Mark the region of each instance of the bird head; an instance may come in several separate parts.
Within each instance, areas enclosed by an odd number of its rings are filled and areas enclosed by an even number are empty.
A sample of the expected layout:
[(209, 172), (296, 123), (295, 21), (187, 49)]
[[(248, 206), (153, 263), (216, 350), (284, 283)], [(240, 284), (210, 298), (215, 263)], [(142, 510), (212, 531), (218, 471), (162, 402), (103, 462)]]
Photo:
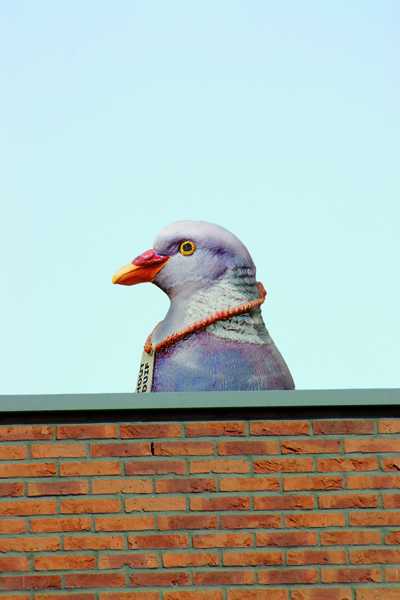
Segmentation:
[(185, 291), (189, 293), (211, 285), (231, 271), (238, 268), (247, 270), (249, 276), (255, 276), (255, 266), (247, 249), (237, 237), (227, 230), (217, 225), (201, 221), (178, 221), (162, 229), (155, 240), (153, 248), (144, 252), (135, 258), (132, 263), (121, 269), (114, 275), (113, 280), (114, 284), (131, 285), (144, 282), (153, 282), (171, 297)]

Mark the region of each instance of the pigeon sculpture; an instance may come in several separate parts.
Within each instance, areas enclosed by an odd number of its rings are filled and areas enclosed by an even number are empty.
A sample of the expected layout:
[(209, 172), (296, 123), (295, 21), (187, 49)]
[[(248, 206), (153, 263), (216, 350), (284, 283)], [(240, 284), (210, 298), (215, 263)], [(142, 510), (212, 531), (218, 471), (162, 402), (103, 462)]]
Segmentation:
[(256, 268), (246, 247), (236, 236), (218, 225), (199, 221), (178, 221), (162, 229), (155, 241), (153, 249), (147, 250), (114, 275), (113, 283), (125, 285), (152, 282), (167, 294), (171, 303), (164, 320), (159, 323), (146, 341), (140, 368), (137, 391), (204, 391), (294, 389), (294, 383), (288, 367), (269, 334), (262, 318), (260, 307), (267, 295), (262, 285), (256, 282)]

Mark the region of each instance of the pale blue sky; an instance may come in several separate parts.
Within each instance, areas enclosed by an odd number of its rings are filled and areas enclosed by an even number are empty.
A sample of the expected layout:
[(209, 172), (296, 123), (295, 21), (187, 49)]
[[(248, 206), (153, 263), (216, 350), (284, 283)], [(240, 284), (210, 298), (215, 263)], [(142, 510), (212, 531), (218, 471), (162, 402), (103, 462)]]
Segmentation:
[(216, 222), (235, 232), (248, 245), (269, 295), (262, 311), (268, 328), (292, 370), (298, 388), (399, 387), (400, 290), (399, 275), (400, 4), (394, 0), (191, 1), (41, 1), (4, 0), (0, 2), (1, 136), (0, 142), (1, 254), (0, 304), (1, 310), (0, 393), (51, 393), (132, 391), (142, 344), (168, 307), (168, 299), (153, 285), (125, 288), (111, 285), (112, 272), (151, 245), (159, 228), (177, 219), (201, 219)]

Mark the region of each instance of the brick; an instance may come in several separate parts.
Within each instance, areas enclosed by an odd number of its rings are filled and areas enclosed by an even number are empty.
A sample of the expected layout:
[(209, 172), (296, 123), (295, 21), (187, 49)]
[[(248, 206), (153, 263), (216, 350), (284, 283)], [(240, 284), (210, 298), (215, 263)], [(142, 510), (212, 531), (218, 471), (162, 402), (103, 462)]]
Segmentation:
[(44, 477), (50, 477), (56, 475), (56, 465), (53, 463), (9, 463), (7, 464), (0, 464), (0, 477), (4, 478), (23, 477), (21, 478)]
[(385, 536), (385, 543), (388, 544), (400, 544), (400, 531), (392, 531), (391, 533)]
[(212, 455), (214, 452), (214, 442), (192, 441), (182, 441), (174, 442), (170, 442), (154, 442), (154, 455), (159, 456), (185, 456), (208, 455)]
[(189, 573), (181, 570), (176, 572), (170, 572), (166, 571), (160, 572), (138, 572), (130, 576), (130, 584), (137, 586), (181, 586), (190, 584), (191, 581), (191, 577)]
[(220, 489), (222, 492), (229, 491), (275, 491), (280, 490), (280, 479), (275, 477), (245, 477), (247, 478), (240, 477), (235, 478), (224, 478), (220, 480)]
[(400, 452), (400, 440), (391, 438), (387, 439), (382, 438), (380, 439), (350, 439), (344, 439), (344, 450), (349, 453), (354, 452), (369, 453), (396, 452)]
[(244, 435), (246, 426), (243, 421), (231, 422), (216, 422), (194, 422), (186, 424), (186, 429), (188, 437), (215, 436), (237, 436)]
[(350, 489), (373, 489), (396, 488), (400, 488), (400, 475), (378, 475), (374, 476), (370, 475), (367, 476), (363, 475), (355, 475), (353, 476), (349, 475), (347, 479), (347, 487)]
[(376, 457), (368, 456), (366, 457), (351, 457), (346, 458), (342, 457), (328, 458), (321, 458), (317, 459), (317, 470), (323, 472), (343, 472), (366, 471), (371, 471), (379, 469), (378, 461)]
[(16, 571), (29, 571), (29, 560), (25, 557), (17, 557), (13, 556), (11, 557), (0, 557), (0, 572), (2, 573)]
[(121, 439), (132, 438), (152, 439), (157, 438), (173, 438), (182, 436), (182, 428), (181, 424), (176, 423), (150, 423), (140, 424), (137, 423), (133, 424), (120, 425)]
[(317, 420), (313, 422), (313, 430), (316, 435), (354, 434), (358, 435), (365, 434), (374, 434), (374, 421), (365, 419), (355, 420), (348, 420), (344, 419), (336, 420), (330, 419), (328, 420)]
[(223, 559), (223, 564), (227, 566), (252, 566), (275, 565), (283, 564), (283, 556), (282, 552), (274, 551), (233, 551), (229, 550), (224, 552)]
[(100, 594), (100, 600), (160, 600), (160, 596), (159, 592), (151, 591), (138, 591), (133, 592), (104, 592)]
[(116, 424), (78, 424), (76, 425), (62, 425), (57, 428), (57, 439), (90, 439), (113, 438), (118, 437)]
[(219, 557), (218, 553), (214, 552), (165, 552), (162, 558), (164, 567), (168, 568), (187, 567), (219, 566)]
[(118, 535), (102, 536), (98, 535), (92, 535), (64, 536), (64, 550), (104, 550), (108, 549), (113, 550), (120, 550), (124, 548), (124, 540), (123, 536)]
[(225, 529), (256, 528), (279, 528), (281, 525), (281, 515), (265, 514), (257, 514), (247, 513), (249, 514), (237, 515), (222, 515), (220, 518), (221, 528)]
[(89, 491), (89, 485), (88, 481), (62, 481), (60, 482), (56, 481), (54, 482), (36, 482), (28, 483), (28, 496), (43, 496), (66, 495), (72, 495), (87, 494)]
[(234, 459), (217, 459), (213, 460), (193, 460), (190, 464), (190, 472), (193, 473), (248, 473), (250, 470), (250, 465), (246, 460)]
[(381, 532), (377, 530), (363, 530), (361, 531), (349, 530), (347, 531), (327, 531), (321, 532), (320, 536), (321, 544), (324, 545), (339, 545), (343, 546), (348, 545), (360, 545), (381, 544)]
[(400, 471), (400, 456), (392, 456), (388, 457), (384, 457), (382, 463), (383, 461), (383, 470), (386, 471)]
[(213, 497), (195, 497), (190, 499), (190, 509), (194, 511), (215, 511), (238, 510), (250, 510), (250, 497), (240, 497), (236, 496), (232, 497), (222, 496), (215, 496)]
[(171, 473), (179, 475), (184, 475), (186, 472), (186, 465), (183, 460), (175, 461), (169, 461), (154, 460), (150, 461), (145, 461), (127, 462), (125, 466), (126, 474), (129, 475), (153, 474), (157, 475), (160, 474), (167, 474)]
[(99, 569), (118, 569), (125, 566), (138, 569), (145, 568), (156, 568), (160, 566), (160, 562), (158, 556), (154, 553), (147, 553), (141, 554), (132, 552), (128, 554), (111, 554), (109, 553), (99, 556)]
[[(210, 600), (210, 591), (168, 591), (164, 593), (164, 600)], [(212, 600), (223, 600), (222, 591), (213, 590), (213, 595)]]
[(0, 447), (0, 460), (20, 460), (26, 458), (26, 447), (14, 445), (4, 445)]
[(125, 499), (125, 506), (126, 512), (137, 511), (182, 511), (186, 510), (186, 498), (183, 496), (160, 496), (158, 497), (151, 497), (129, 498)]
[(319, 496), (318, 502), (321, 509), (355, 508), (376, 508), (378, 505), (378, 496), (375, 494), (343, 494), (339, 495), (327, 495)]
[(308, 490), (327, 490), (344, 488), (344, 479), (340, 476), (335, 476), (323, 475), (321, 476), (317, 476), (285, 477), (283, 481), (283, 487), (285, 491)]
[(374, 549), (356, 550), (350, 549), (350, 562), (356, 564), (370, 564), (381, 563), (379, 564), (387, 563), (400, 564), (400, 550), (394, 549), (390, 549), (380, 548), (378, 549)]
[(293, 457), (284, 457), (282, 458), (273, 458), (262, 460), (256, 460), (253, 464), (255, 473), (282, 472), (310, 472), (314, 470), (313, 459), (308, 457), (303, 458)]
[(110, 517), (97, 517), (96, 520), (95, 527), (96, 531), (138, 531), (150, 529), (155, 529), (154, 515), (138, 516), (130, 516), (120, 515), (122, 516)]
[(24, 484), (15, 482), (16, 483), (6, 483), (0, 482), (0, 497), (13, 497), (22, 496), (24, 493)]
[(0, 533), (3, 534), (21, 533), (25, 533), (27, 527), (24, 519), (8, 519), (0, 518)]
[(223, 441), (218, 444), (218, 454), (223, 455), (246, 455), (278, 454), (280, 449), (277, 441), (273, 440), (260, 441), (258, 440), (237, 440), (233, 441)]
[(193, 584), (201, 586), (212, 585), (247, 585), (255, 583), (256, 577), (254, 571), (246, 571), (242, 569), (232, 571), (225, 569), (222, 571), (206, 571), (198, 572), (193, 574)]
[(218, 548), (241, 547), (249, 547), (253, 545), (253, 535), (248, 533), (217, 533), (213, 534), (201, 534), (193, 535), (192, 539), (193, 547), (198, 548)]
[(288, 600), (289, 596), (287, 590), (279, 589), (273, 589), (269, 588), (267, 589), (233, 589), (228, 591), (228, 600)]
[(316, 545), (318, 540), (316, 532), (311, 532), (307, 531), (301, 532), (265, 532), (261, 531), (256, 533), (256, 546), (275, 546), (279, 547), (308, 546)]
[(394, 583), (395, 582), (400, 582), (400, 568), (396, 567), (394, 568), (385, 568), (384, 571), (385, 572), (384, 579), (385, 581)]
[(42, 514), (54, 514), (56, 511), (56, 500), (38, 500), (17, 500), (0, 502), (0, 515), (5, 516), (20, 516)]
[(36, 590), (53, 588), (60, 589), (61, 587), (61, 579), (59, 575), (29, 575), (25, 574), (20, 576), (10, 576), (0, 577), (0, 590)]
[(314, 588), (312, 589), (300, 589), (292, 591), (291, 600), (352, 600), (353, 596), (350, 588)]
[(314, 508), (314, 497), (310, 495), (289, 495), (281, 496), (275, 495), (277, 496), (258, 496), (254, 497), (254, 510), (290, 510), (301, 509), (305, 510)]
[(61, 546), (60, 539), (57, 537), (40, 537), (36, 536), (34, 537), (0, 538), (0, 552), (13, 552), (17, 549), (21, 552), (28, 552), (51, 551), (59, 550)]
[(90, 517), (68, 518), (61, 517), (59, 518), (43, 518), (31, 519), (31, 528), (33, 533), (44, 532), (55, 532), (86, 531), (91, 529), (92, 524), (92, 520)]
[(121, 475), (121, 464), (115, 461), (111, 462), (107, 461), (87, 461), (83, 462), (67, 462), (60, 465), (60, 476), (81, 476), (114, 475)]
[(84, 556), (64, 554), (66, 555), (46, 556), (42, 556), (34, 558), (34, 566), (35, 570), (42, 570), (46, 571), (57, 570), (72, 570), (76, 569), (81, 570), (92, 569), (96, 568), (96, 558), (93, 556)]
[(149, 479), (123, 478), (125, 479), (92, 479), (92, 494), (116, 494), (120, 493), (143, 494), (152, 493), (153, 489), (152, 481)]
[[(30, 594), (23, 594), (17, 593), (19, 594), (3, 594), (0, 596), (1, 600), (30, 600), (31, 596)], [(36, 598), (38, 598), (38, 597), (36, 594)]]
[(340, 440), (324, 439), (307, 439), (305, 440), (293, 440), (282, 442), (281, 447), (283, 454), (293, 453), (298, 454), (310, 453), (314, 454), (321, 453), (334, 453), (340, 451), (341, 442)]
[(343, 513), (308, 513), (306, 514), (290, 514), (284, 516), (286, 527), (330, 527), (345, 526), (345, 521)]
[(322, 564), (343, 564), (347, 562), (345, 550), (308, 550), (290, 550), (287, 554), (287, 561), (288, 565)]
[(152, 454), (151, 449), (150, 442), (132, 442), (128, 443), (99, 443), (91, 445), (91, 457), (113, 457), (136, 456), (148, 456)]
[(271, 435), (275, 436), (294, 435), (310, 435), (310, 425), (308, 421), (302, 420), (285, 421), (275, 420), (270, 421), (256, 421), (250, 424), (250, 431), (252, 435)]
[(159, 529), (162, 530), (199, 529), (217, 528), (217, 515), (188, 515), (170, 516), (160, 515), (158, 518)]
[(17, 425), (15, 426), (7, 425), (5, 426), (0, 426), (0, 440), (5, 441), (20, 441), (27, 440), (50, 439), (53, 437), (54, 431), (54, 427), (45, 425)]
[(207, 478), (193, 478), (177, 479), (163, 479), (155, 481), (155, 491), (158, 493), (172, 493), (176, 492), (187, 493), (212, 492), (216, 491), (216, 484), (215, 479)]
[(356, 590), (356, 600), (399, 600), (400, 588), (393, 589), (384, 587), (386, 588), (360, 589)]
[(349, 521), (351, 526), (387, 526), (400, 525), (400, 511), (396, 512), (388, 512), (382, 511), (370, 512), (366, 512), (353, 512), (349, 514)]
[[(65, 593), (53, 593), (47, 594), (35, 594), (35, 600), (96, 600), (95, 594), (89, 593), (77, 593), (79, 594), (69, 593), (67, 598)], [(19, 600), (19, 596), (18, 599)]]
[(64, 584), (66, 588), (86, 588), (122, 587), (125, 585), (125, 577), (123, 574), (115, 573), (73, 573), (73, 574), (64, 574)]
[(376, 583), (382, 581), (382, 575), (380, 569), (376, 568), (341, 568), (337, 569), (331, 568), (323, 568), (321, 571), (321, 581), (325, 583), (350, 583), (354, 582), (361, 583)]
[(295, 569), (286, 568), (282, 569), (272, 569), (260, 571), (258, 575), (258, 581), (262, 584), (315, 584), (318, 580), (318, 572), (316, 568), (300, 569)]
[(389, 434), (391, 434), (400, 433), (400, 419), (381, 419), (380, 421), (379, 419), (379, 424), (378, 428), (380, 433)]
[(121, 501), (117, 498), (108, 498), (104, 499), (92, 498), (78, 498), (62, 500), (60, 506), (61, 513), (65, 514), (102, 513), (115, 513), (121, 511)]
[(128, 536), (128, 546), (132, 549), (145, 549), (178, 548), (188, 547), (189, 543), (189, 539), (187, 534), (157, 534), (155, 535), (142, 535)]
[(46, 444), (32, 444), (31, 451), (32, 458), (45, 458), (68, 457), (85, 457), (87, 453), (85, 445), (81, 443), (61, 443), (53, 442)]

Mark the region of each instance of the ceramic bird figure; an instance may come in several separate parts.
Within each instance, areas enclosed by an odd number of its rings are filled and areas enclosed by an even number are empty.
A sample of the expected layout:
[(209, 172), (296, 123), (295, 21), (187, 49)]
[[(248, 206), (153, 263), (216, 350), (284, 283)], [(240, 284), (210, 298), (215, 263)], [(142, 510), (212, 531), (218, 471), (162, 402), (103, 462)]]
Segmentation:
[(265, 291), (262, 285), (256, 282), (256, 269), (248, 250), (236, 236), (218, 225), (200, 221), (178, 221), (162, 229), (155, 241), (153, 249), (144, 252), (114, 275), (113, 282), (124, 285), (151, 282), (165, 292), (170, 300), (170, 307), (164, 319), (157, 325), (146, 343), (141, 365), (137, 391), (205, 391), (293, 389), (294, 384), (290, 371), (270, 336), (262, 317), (260, 307), (265, 297)]

